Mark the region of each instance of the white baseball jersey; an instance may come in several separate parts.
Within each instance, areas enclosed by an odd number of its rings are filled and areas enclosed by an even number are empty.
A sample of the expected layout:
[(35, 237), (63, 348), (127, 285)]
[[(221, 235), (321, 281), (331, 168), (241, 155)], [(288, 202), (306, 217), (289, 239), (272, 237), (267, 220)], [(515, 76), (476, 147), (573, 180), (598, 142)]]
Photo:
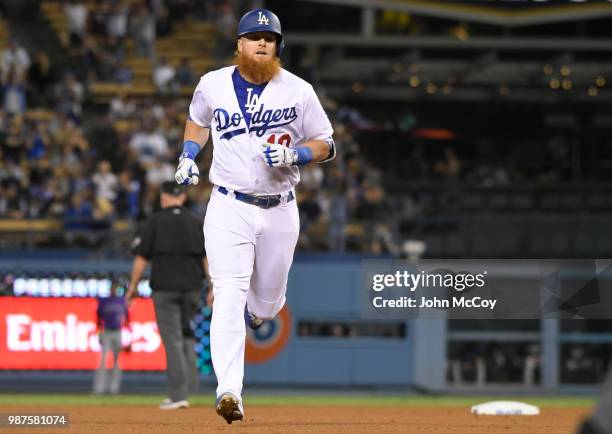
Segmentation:
[(202, 77), (194, 93), (189, 110), (190, 119), (201, 127), (210, 128), (213, 140), (213, 158), (209, 178), (211, 183), (241, 192), (253, 194), (276, 194), (290, 191), (299, 181), (299, 170), (296, 166), (277, 168), (269, 168), (262, 157), (263, 143), (276, 143), (291, 147), (299, 146), (310, 140), (323, 140), (331, 137), (333, 133), (332, 126), (311, 85), (295, 75), (283, 69), (267, 84), (259, 96), (249, 91), (246, 105), (250, 114), (250, 123), (245, 120), (235, 92), (232, 76), (236, 67), (231, 66), (209, 72)]

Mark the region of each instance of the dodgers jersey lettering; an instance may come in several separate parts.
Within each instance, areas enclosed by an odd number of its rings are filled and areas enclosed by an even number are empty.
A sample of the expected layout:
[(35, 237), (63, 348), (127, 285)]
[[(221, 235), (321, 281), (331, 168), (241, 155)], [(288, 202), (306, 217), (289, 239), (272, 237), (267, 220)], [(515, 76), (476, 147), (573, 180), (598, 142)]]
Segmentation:
[(259, 85), (250, 83), (241, 76), (237, 68), (236, 68), (232, 75), (232, 79), (235, 93), (244, 118), (248, 127), (250, 124), (252, 114), (259, 105), (258, 102), (260, 96), (267, 84), (267, 83)]
[(213, 142), (213, 158), (209, 176), (210, 183), (242, 192), (252, 194), (276, 194), (288, 192), (299, 182), (299, 168), (294, 166), (271, 169), (267, 166), (262, 157), (262, 144), (275, 143), (293, 148), (311, 140), (324, 140), (332, 136), (333, 129), (311, 85), (283, 68), (255, 97), (255, 86), (248, 83), (252, 88), (251, 99), (247, 99), (248, 87), (243, 110), (239, 93), (235, 88), (234, 77), (235, 65), (209, 72), (202, 77), (195, 90), (189, 109), (190, 119), (201, 127), (210, 128)]

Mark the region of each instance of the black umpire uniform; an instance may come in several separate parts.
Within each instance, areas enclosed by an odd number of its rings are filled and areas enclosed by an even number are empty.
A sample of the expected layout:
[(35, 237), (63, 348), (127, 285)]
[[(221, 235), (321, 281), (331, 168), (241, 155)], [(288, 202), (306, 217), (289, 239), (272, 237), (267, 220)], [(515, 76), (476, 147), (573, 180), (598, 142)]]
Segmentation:
[(186, 199), (185, 189), (171, 180), (162, 184), (160, 197), (161, 209), (148, 218), (139, 234), (134, 241), (133, 248), (135, 255), (129, 290), (127, 296), (129, 300), (136, 295), (137, 286), (148, 263), (151, 262), (150, 282), (158, 326), (166, 352), (169, 396), (160, 406), (163, 410), (188, 407), (187, 393), (196, 391), (198, 386), (198, 374), (194, 347), (195, 339), (190, 322), (197, 308), (205, 276), (206, 263), (202, 222), (182, 206)]

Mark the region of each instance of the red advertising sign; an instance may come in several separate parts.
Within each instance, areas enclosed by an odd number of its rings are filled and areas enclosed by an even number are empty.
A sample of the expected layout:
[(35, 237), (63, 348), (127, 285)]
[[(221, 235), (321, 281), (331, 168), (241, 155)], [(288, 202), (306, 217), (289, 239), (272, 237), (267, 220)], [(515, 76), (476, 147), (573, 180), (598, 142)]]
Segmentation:
[[(0, 297), (0, 369), (32, 370), (94, 370), (100, 365), (100, 346), (96, 323), (97, 300), (93, 298), (52, 298)], [(158, 331), (152, 299), (136, 299), (130, 308), (130, 327), (122, 329), (122, 340), (125, 347), (130, 347), (132, 351), (123, 351), (118, 359), (123, 370), (165, 370), (165, 351)]]

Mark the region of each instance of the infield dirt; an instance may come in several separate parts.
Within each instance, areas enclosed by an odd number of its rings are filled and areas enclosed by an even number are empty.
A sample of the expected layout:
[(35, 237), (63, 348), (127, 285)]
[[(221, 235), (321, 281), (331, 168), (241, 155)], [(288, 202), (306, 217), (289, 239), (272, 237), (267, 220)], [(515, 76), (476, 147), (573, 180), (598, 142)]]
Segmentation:
[(558, 407), (544, 407), (540, 416), (471, 416), (469, 407), (455, 406), (444, 407), (406, 406), (346, 406), (342, 405), (324, 406), (252, 406), (246, 408), (246, 421), (227, 425), (210, 406), (196, 406), (183, 410), (163, 411), (149, 406), (18, 406), (4, 405), (0, 410), (3, 414), (60, 413), (69, 413), (70, 428), (44, 428), (34, 429), (0, 428), (0, 433), (61, 433), (65, 434), (124, 433), (128, 434), (187, 433), (217, 433), (222, 432), (255, 433), (428, 433), (442, 434), (453, 433), (555, 434), (574, 433), (578, 422), (590, 412), (587, 408)]

